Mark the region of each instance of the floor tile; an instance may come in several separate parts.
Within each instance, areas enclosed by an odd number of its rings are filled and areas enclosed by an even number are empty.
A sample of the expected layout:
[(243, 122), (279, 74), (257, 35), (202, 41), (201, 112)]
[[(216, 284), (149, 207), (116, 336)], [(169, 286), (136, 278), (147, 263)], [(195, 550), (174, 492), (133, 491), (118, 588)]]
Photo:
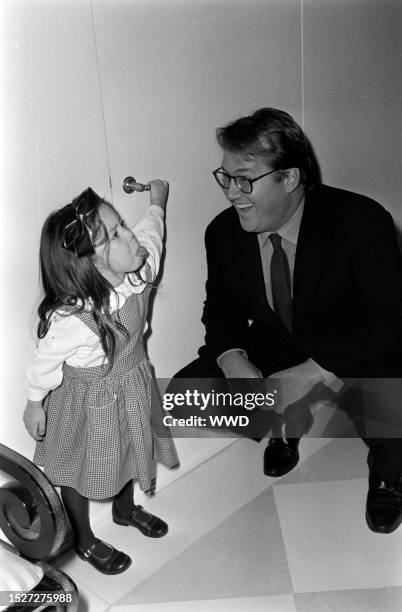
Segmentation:
[(330, 401), (316, 402), (310, 406), (311, 411), (314, 416), (313, 425), (306, 435), (310, 437), (337, 438), (347, 437), (345, 436), (356, 437), (356, 432), (350, 419), (346, 416), (345, 412), (338, 407), (337, 404)]
[[(230, 445), (224, 450), (164, 488), (144, 505), (148, 510), (167, 521), (170, 527), (169, 534), (160, 540), (153, 540), (144, 537), (137, 531), (131, 528), (117, 526), (109, 521), (100, 529), (95, 532), (98, 536), (129, 554), (133, 557), (133, 565), (123, 574), (106, 577), (74, 556), (69, 556), (59, 560), (57, 565), (74, 579), (79, 578), (92, 591), (98, 594), (111, 604), (131, 591), (167, 563), (269, 487), (278, 480), (264, 477), (262, 469), (262, 462), (264, 443), (258, 444), (249, 440), (241, 439)], [(328, 440), (316, 439), (308, 439), (301, 454), (301, 462), (326, 444)]]
[(240, 611), (293, 612), (399, 612), (402, 608), (402, 528), (389, 535), (375, 534), (368, 529), (364, 516), (367, 487), (366, 445), (359, 439), (307, 437), (301, 441), (299, 467), (280, 479), (266, 478), (261, 471), (265, 442), (258, 444), (249, 440), (233, 440), (221, 447), (219, 441), (206, 442), (210, 448), (202, 448), (203, 441), (187, 439), (181, 441), (186, 457), (181, 475), (165, 482), (155, 497), (135, 500), (169, 523), (170, 533), (160, 540), (147, 539), (134, 529), (117, 526), (111, 522), (110, 503), (100, 504), (104, 520), (98, 521), (96, 534), (133, 556), (133, 567), (119, 576), (104, 576), (70, 553), (53, 563), (69, 574), (77, 584), (81, 598), (79, 612), (236, 612)]
[(289, 565), (294, 592), (311, 592), (335, 590), (402, 586), (402, 530), (386, 535), (372, 533), (366, 525), (364, 515), (367, 481), (362, 479), (350, 481), (309, 483), (279, 485), (274, 487), (274, 493)]
[(376, 589), (335, 591), (316, 593), (295, 594), (295, 599), (297, 612), (400, 612), (402, 609), (402, 588), (379, 588)]
[[(176, 480), (147, 502), (145, 508), (168, 522), (170, 530), (166, 537), (156, 540), (144, 537), (135, 529), (115, 525), (110, 521), (96, 532), (98, 536), (129, 554), (133, 557), (133, 564), (125, 573), (115, 576), (104, 576), (74, 556), (64, 558), (57, 564), (73, 578), (80, 577), (92, 591), (98, 593), (111, 604), (151, 575), (175, 556), (180, 553), (261, 492), (268, 486), (260, 466), (261, 458), (261, 446), (248, 440), (238, 440), (224, 451), (202, 464), (183, 478)], [(219, 499), (219, 504), (211, 504), (215, 499)], [(107, 593), (105, 589), (105, 579), (107, 583)]]
[(268, 489), (224, 521), (146, 580), (132, 591), (116, 602), (121, 604), (149, 602), (167, 602), (171, 601), (253, 597), (254, 596), (291, 593), (290, 577), (272, 490)]
[[(337, 438), (329, 442), (315, 453), (299, 464), (299, 466), (288, 474), (281, 478), (280, 484), (286, 484), (304, 482), (313, 482), (356, 479), (368, 477), (368, 469), (366, 460), (368, 449), (362, 440), (358, 438)], [(309, 443), (309, 438), (301, 440), (299, 447), (302, 453), (304, 445)]]
[(77, 579), (75, 579), (79, 595), (79, 612), (107, 612), (110, 608), (110, 604), (90, 590), (83, 584)]
[(197, 601), (180, 601), (155, 604), (123, 605), (114, 605), (110, 608), (110, 612), (190, 612), (226, 612), (243, 612), (246, 610), (249, 612), (297, 612), (292, 595), (278, 595), (280, 596), (230, 599), (221, 599)]
[[(175, 481), (186, 476), (191, 471), (198, 468), (203, 463), (210, 460), (214, 456), (224, 451), (227, 447), (236, 442), (236, 439), (230, 438), (224, 438), (215, 434), (214, 432), (196, 430), (193, 435), (199, 437), (187, 438), (175, 438), (175, 445), (180, 461), (180, 465), (176, 468), (170, 469), (160, 464), (157, 467), (157, 492), (160, 492)], [(91, 513), (91, 523), (94, 529), (98, 529), (109, 523), (111, 500), (101, 501), (91, 501), (90, 507)], [(135, 486), (136, 503), (145, 504), (148, 500), (147, 496)]]

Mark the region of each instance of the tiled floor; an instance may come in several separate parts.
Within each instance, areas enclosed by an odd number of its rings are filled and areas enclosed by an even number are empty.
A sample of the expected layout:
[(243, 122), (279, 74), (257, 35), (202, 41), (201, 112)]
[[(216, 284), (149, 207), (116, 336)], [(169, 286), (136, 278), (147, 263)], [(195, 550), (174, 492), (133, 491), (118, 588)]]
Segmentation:
[(212, 457), (165, 486), (157, 495), (146, 503), (148, 509), (166, 520), (171, 528), (169, 534), (161, 540), (148, 539), (132, 528), (120, 527), (108, 521), (97, 531), (99, 536), (133, 556), (133, 566), (120, 576), (106, 577), (74, 557), (65, 558), (61, 565), (77, 583), (82, 599), (80, 612), (188, 612), (270, 611), (277, 612), (379, 612), (400, 612), (402, 608), (402, 528), (390, 535), (373, 534), (366, 526), (364, 512), (367, 484), (366, 448), (359, 439), (329, 439), (307, 438), (301, 442), (301, 461), (295, 470), (278, 481), (262, 475), (262, 456), (265, 446), (248, 440), (233, 441)]

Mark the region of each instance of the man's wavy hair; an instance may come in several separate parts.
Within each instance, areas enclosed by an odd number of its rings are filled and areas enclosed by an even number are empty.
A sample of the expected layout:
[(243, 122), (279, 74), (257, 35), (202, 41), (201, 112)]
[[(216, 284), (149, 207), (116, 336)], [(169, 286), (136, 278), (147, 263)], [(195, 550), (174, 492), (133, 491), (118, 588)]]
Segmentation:
[(274, 108), (261, 108), (251, 115), (240, 118), (218, 129), (216, 133), (218, 142), (223, 149), (231, 152), (240, 154), (246, 157), (263, 157), (272, 168), (279, 171), (274, 175), (278, 181), (282, 179), (287, 168), (298, 168), (300, 172), (300, 180), (308, 190), (321, 182), (320, 169), (312, 147), (309, 141), (301, 128), (288, 113)]
[[(39, 321), (37, 332), (39, 338), (44, 338), (49, 329), (52, 315), (56, 310), (66, 316), (83, 312), (86, 305), (90, 304), (94, 320), (98, 328), (102, 347), (108, 359), (110, 366), (112, 365), (118, 341), (117, 329), (128, 337), (128, 332), (124, 325), (110, 313), (110, 295), (114, 288), (99, 271), (94, 263), (95, 255), (91, 254), (80, 257), (63, 246), (65, 229), (74, 215), (74, 206), (80, 195), (73, 202), (51, 213), (46, 220), (42, 229), (40, 243), (40, 268), (41, 282), (44, 296), (38, 308)], [(100, 206), (105, 203), (114, 210), (113, 206), (91, 190), (91, 210), (85, 217), (85, 223), (90, 232), (93, 244), (101, 244), (109, 241), (107, 230), (99, 215)]]

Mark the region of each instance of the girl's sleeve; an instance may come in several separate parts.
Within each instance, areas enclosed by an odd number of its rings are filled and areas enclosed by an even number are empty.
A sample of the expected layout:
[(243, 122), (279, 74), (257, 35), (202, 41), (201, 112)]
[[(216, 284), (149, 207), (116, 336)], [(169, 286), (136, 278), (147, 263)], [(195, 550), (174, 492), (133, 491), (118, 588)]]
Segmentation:
[(77, 349), (81, 344), (79, 320), (75, 317), (70, 315), (66, 316), (54, 314), (51, 320), (50, 326), (46, 336), (38, 341), (33, 358), (27, 369), (26, 375), (28, 387), (28, 399), (35, 401), (40, 401), (52, 390), (56, 388), (61, 384), (63, 376), (62, 370), (64, 362), (75, 353)]
[(146, 247), (149, 253), (145, 265), (148, 265), (151, 273), (150, 281), (154, 280), (159, 270), (160, 260), (163, 246), (164, 226), (164, 211), (160, 206), (154, 205), (150, 205), (146, 216), (139, 221), (133, 229), (134, 233), (141, 244)]

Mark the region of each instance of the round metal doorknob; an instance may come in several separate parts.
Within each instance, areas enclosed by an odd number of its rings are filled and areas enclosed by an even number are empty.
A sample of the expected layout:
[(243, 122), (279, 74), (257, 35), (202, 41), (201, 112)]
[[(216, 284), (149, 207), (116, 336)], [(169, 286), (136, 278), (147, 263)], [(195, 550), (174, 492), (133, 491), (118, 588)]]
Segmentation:
[(150, 186), (149, 185), (145, 185), (141, 183), (138, 183), (134, 177), (130, 176), (129, 176), (124, 179), (123, 184), (123, 189), (125, 193), (130, 194), (136, 191), (137, 192), (149, 191), (150, 190)]

